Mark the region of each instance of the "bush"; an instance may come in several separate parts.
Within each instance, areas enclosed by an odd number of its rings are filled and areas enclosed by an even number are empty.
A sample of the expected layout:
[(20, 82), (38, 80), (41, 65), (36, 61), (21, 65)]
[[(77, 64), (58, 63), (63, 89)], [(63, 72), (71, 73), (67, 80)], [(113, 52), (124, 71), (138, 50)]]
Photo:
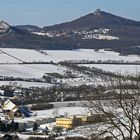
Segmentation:
[(5, 134), (4, 136), (0, 138), (0, 140), (20, 140), (18, 136), (17, 135), (13, 135)]
[(52, 138), (47, 138), (35, 137), (31, 137), (26, 140), (56, 140)]
[(89, 140), (87, 138), (79, 137), (68, 137), (64, 140)]
[(33, 132), (34, 131), (38, 129), (38, 125), (35, 121), (33, 128)]
[(41, 110), (50, 109), (54, 107), (54, 105), (52, 104), (39, 103), (31, 106), (31, 110)]

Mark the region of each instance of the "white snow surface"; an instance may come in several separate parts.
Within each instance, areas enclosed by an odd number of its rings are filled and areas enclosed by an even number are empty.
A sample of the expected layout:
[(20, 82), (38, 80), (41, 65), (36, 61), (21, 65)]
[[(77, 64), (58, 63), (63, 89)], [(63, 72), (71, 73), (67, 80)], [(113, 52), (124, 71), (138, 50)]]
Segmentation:
[(20, 63), (20, 61), (15, 59), (16, 58), (13, 58), (9, 56), (8, 55), (3, 53), (3, 52), (0, 51), (0, 63)]
[(40, 36), (45, 36), (52, 37), (54, 36), (50, 33), (46, 32), (47, 33), (39, 32), (32, 32), (32, 33)]
[(105, 70), (106, 71), (107, 71), (123, 74), (136, 74), (140, 73), (140, 65), (122, 65), (108, 64), (82, 64), (79, 66), (84, 66), (92, 68), (93, 67)]
[(81, 49), (77, 50), (70, 50), (72, 51), (66, 50), (44, 50), (47, 54), (50, 60), (54, 61), (55, 62), (67, 60), (91, 60), (95, 61), (100, 60), (106, 61), (104, 60), (116, 60), (133, 61), (140, 61), (140, 57), (138, 56), (128, 55), (130, 56), (120, 56), (119, 53), (111, 51), (106, 51), (103, 49), (102, 49), (97, 52), (92, 49)]
[(0, 81), (0, 86), (7, 85), (12, 85), (16, 87), (21, 87), (25, 88), (36, 87), (42, 88), (43, 87), (48, 88), (54, 86), (53, 84), (40, 82), (33, 82), (19, 81)]
[[(106, 61), (104, 60), (116, 60), (133, 61), (140, 61), (140, 57), (139, 56), (135, 56), (129, 55), (131, 56), (120, 56), (119, 53), (118, 53), (111, 51), (106, 51), (103, 49), (102, 49), (97, 52), (92, 49), (87, 49), (69, 50), (41, 50), (47, 54), (43, 54), (38, 51), (30, 49), (21, 49), (5, 48), (1, 48), (1, 50), (17, 58), (23, 60), (21, 61), (30, 62), (48, 62), (52, 61), (54, 62), (58, 62), (66, 60), (91, 60), (95, 61), (100, 60)], [(7, 60), (5, 57), (3, 61), (0, 61), (1, 62), (6, 62), (8, 61), (12, 63), (13, 61), (18, 62), (18, 60), (9, 60), (10, 55)]]
[(63, 72), (67, 69), (56, 65), (48, 64), (29, 64), (25, 65), (21, 64), (13, 64), (9, 65), (7, 64), (3, 64), (1, 65), (0, 66), (0, 76), (6, 76), (11, 77), (11, 76), (15, 77), (28, 78), (42, 78), (42, 76), (46, 73), (51, 73), (56, 72), (62, 74), (63, 74)]
[(60, 115), (65, 115), (67, 112), (71, 117), (71, 115), (74, 116), (72, 115), (86, 114), (86, 109), (83, 107), (62, 107), (58, 108), (55, 108), (47, 110), (38, 111), (34, 111), (34, 113), (37, 113), (38, 117), (43, 117), (43, 118), (47, 116), (52, 117)]
[(19, 59), (26, 62), (49, 62), (48, 58), (46, 57), (47, 56), (35, 50), (31, 49), (22, 49), (8, 48), (1, 48), (1, 50)]
[(91, 34), (89, 35), (84, 35), (86, 36), (82, 39), (92, 39), (105, 40), (119, 40), (119, 38), (117, 37), (107, 35), (95, 34)]
[(23, 119), (19, 118), (15, 118), (15, 121), (18, 122), (24, 122), (33, 121), (45, 119), (51, 117), (53, 118), (58, 116), (60, 115), (64, 115), (64, 117), (67, 112), (67, 115), (73, 115), (71, 116), (76, 115), (82, 115), (87, 114), (87, 113), (84, 107), (59, 107), (61, 108), (56, 108), (45, 110), (33, 111), (33, 114), (36, 114), (36, 116), (34, 116), (27, 118), (21, 118)]

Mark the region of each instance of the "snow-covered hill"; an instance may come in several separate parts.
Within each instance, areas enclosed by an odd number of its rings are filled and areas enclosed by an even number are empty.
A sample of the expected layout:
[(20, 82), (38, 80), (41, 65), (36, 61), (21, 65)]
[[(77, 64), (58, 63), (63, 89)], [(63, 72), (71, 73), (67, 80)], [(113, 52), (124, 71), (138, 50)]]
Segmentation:
[(103, 49), (96, 51), (91, 49), (87, 49), (69, 50), (44, 50), (38, 51), (31, 49), (21, 49), (5, 48), (1, 48), (0, 51), (0, 63), (13, 63), (30, 62), (51, 62), (49, 61), (58, 62), (68, 60), (83, 60), (96, 61), (100, 60), (104, 61), (106, 60), (129, 61), (133, 62), (134, 61), (140, 61), (140, 57), (138, 56), (131, 56), (133, 55), (127, 56), (120, 56), (119, 53), (118, 53), (111, 51), (106, 51)]

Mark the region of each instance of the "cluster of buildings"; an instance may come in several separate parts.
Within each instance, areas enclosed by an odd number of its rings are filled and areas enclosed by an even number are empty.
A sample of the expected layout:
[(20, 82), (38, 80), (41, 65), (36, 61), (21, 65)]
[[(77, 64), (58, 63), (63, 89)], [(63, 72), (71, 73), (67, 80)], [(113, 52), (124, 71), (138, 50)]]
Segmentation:
[[(4, 115), (2, 116), (5, 117), (1, 122), (5, 124), (6, 127), (8, 123), (9, 125), (10, 123), (10, 127), (13, 128), (13, 124), (10, 122), (14, 122), (14, 129), (16, 125), (17, 126), (14, 132), (18, 132), (31, 135), (33, 134), (40, 135), (38, 134), (45, 135), (53, 135), (55, 136), (60, 133), (66, 132), (68, 132), (64, 130), (71, 130), (75, 128), (76, 127), (88, 124), (90, 124), (94, 123), (95, 117), (96, 116), (91, 114), (85, 115), (80, 115), (68, 116), (68, 115), (64, 117), (56, 116), (49, 117), (49, 116), (45, 118), (39, 119), (38, 116), (36, 116), (29, 110), (27, 108), (18, 106), (11, 101), (12, 100), (7, 99), (1, 107)], [(35, 130), (35, 122), (37, 126)], [(26, 119), (26, 117), (29, 117), (29, 119)], [(32, 119), (33, 116), (33, 121)], [(24, 118), (25, 116), (25, 120)]]
[(56, 118), (56, 126), (59, 127), (66, 128), (67, 129), (71, 129), (78, 126), (88, 124), (94, 123), (94, 115), (90, 114), (88, 115), (77, 115), (68, 117)]

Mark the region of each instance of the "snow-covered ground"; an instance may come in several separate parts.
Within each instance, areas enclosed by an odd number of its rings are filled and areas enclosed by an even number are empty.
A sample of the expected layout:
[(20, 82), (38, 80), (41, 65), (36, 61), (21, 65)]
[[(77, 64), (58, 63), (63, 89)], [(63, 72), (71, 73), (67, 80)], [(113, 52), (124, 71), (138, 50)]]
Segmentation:
[[(65, 84), (69, 86), (73, 86), (88, 85), (96, 85), (97, 83), (101, 85), (102, 85), (102, 80), (98, 78), (86, 78), (82, 77), (84, 78), (74, 78), (60, 79), (56, 79), (57, 84), (58, 83)], [(0, 81), (0, 86), (5, 85), (12, 85), (18, 87), (22, 87), (26, 88), (33, 87), (41, 87), (39, 88), (44, 87), (46, 88), (49, 87), (56, 85), (54, 84), (39, 82), (34, 82), (18, 81)]]
[(4, 54), (4, 53), (0, 51), (0, 63), (10, 63), (8, 62), (13, 63), (20, 63), (20, 61), (15, 59), (16, 58), (13, 58), (9, 56), (6, 54)]
[[(60, 66), (61, 65), (45, 64), (4, 64), (0, 65), (0, 76), (4, 76), (18, 78), (33, 78), (40, 79), (47, 73), (59, 73), (60, 75), (64, 75), (68, 69), (68, 68)], [(95, 80), (100, 81), (96, 78), (90, 78), (87, 76), (77, 72), (73, 71), (72, 70), (72, 74), (73, 74), (77, 77), (75, 78), (64, 78), (60, 79), (56, 78), (56, 82), (59, 83), (75, 86), (78, 86), (84, 84), (94, 84)], [(9, 85), (9, 84), (13, 85), (13, 84), (18, 86), (21, 85), (22, 85), (22, 87), (41, 87), (45, 87), (52, 86), (52, 83), (51, 85), (46, 83), (32, 82), (16, 81), (10, 82), (12, 81), (0, 81), (0, 85)], [(18, 84), (15, 84), (16, 83)]]
[(19, 81), (0, 81), (0, 86), (5, 85), (12, 85), (16, 87), (30, 88), (31, 87), (39, 87), (39, 88), (43, 87), (48, 88), (54, 86), (53, 84), (47, 83), (37, 82), (33, 82)]
[(61, 83), (66, 84), (73, 86), (88, 85), (95, 85), (96, 83), (101, 84), (102, 79), (101, 81), (101, 79), (96, 77), (96, 75), (94, 78), (86, 76), (85, 74), (83, 77), (73, 78), (64, 78), (60, 80), (57, 80), (57, 82), (60, 82), (61, 80)]
[(48, 136), (46, 135), (30, 135), (17, 133), (18, 136), (20, 140), (26, 140), (30, 138), (30, 137), (39, 138), (48, 138)]
[(52, 34), (48, 32), (45, 33), (41, 32), (32, 32), (32, 33), (40, 36), (44, 36), (53, 37), (53, 34)]
[(72, 51), (66, 50), (45, 50), (43, 51), (47, 53), (47, 57), (51, 60), (55, 62), (67, 60), (91, 60), (95, 61), (100, 60), (106, 61), (104, 60), (116, 60), (133, 61), (140, 61), (140, 57), (138, 56), (131, 56), (133, 55), (127, 56), (120, 56), (119, 53), (111, 51), (106, 51), (102, 49), (97, 52), (91, 49), (81, 49), (77, 50), (70, 50)]
[(63, 74), (66, 69), (66, 68), (61, 67), (61, 66), (49, 64), (31, 64), (27, 65), (17, 64), (13, 64), (9, 65), (7, 64), (4, 64), (0, 65), (0, 76), (6, 76), (11, 77), (11, 76), (15, 77), (28, 78), (42, 78), (42, 76), (46, 73), (56, 73), (54, 72), (58, 73)]
[(34, 113), (36, 113), (38, 117), (42, 117), (47, 116), (52, 117), (57, 116), (61, 115), (59, 116), (64, 115), (65, 117), (66, 114), (71, 116), (72, 115), (86, 114), (87, 113), (85, 108), (83, 107), (61, 107), (59, 108), (55, 108), (47, 110), (39, 111), (34, 111)]
[(105, 40), (119, 40), (119, 38), (117, 37), (107, 35), (95, 34), (91, 34), (89, 35), (84, 35), (86, 36), (82, 39), (92, 39)]
[(106, 71), (107, 71), (123, 74), (136, 74), (140, 73), (140, 65), (121, 65), (107, 64), (82, 64), (79, 66), (85, 66), (93, 68), (91, 67), (93, 67), (105, 70)]
[(68, 115), (72, 116), (75, 115), (82, 115), (87, 114), (87, 112), (85, 108), (83, 107), (59, 107), (61, 108), (56, 108), (45, 110), (33, 111), (33, 114), (35, 114), (34, 116), (27, 118), (15, 118), (15, 121), (18, 122), (25, 122), (32, 121), (41, 120), (52, 117), (53, 118), (57, 116)]
[[(62, 75), (66, 72), (67, 68), (58, 65), (46, 64), (19, 64), (18, 63), (24, 62), (51, 62), (49, 61), (58, 62), (68, 60), (72, 60), (74, 61), (79, 60), (83, 60), (96, 61), (100, 60), (104, 61), (109, 60), (116, 60), (121, 62), (132, 61), (130, 62), (136, 61), (140, 61), (140, 57), (138, 56), (121, 56), (117, 53), (112, 51), (106, 51), (103, 49), (96, 51), (92, 49), (88, 49), (68, 50), (43, 50), (39, 51), (28, 49), (21, 49), (5, 48), (1, 48), (0, 51), (0, 63), (6, 63), (5, 64), (0, 64), (0, 76), (14, 77), (27, 78), (33, 78), (40, 79), (46, 73), (58, 73)], [(96, 77), (93, 79), (85, 75), (83, 75), (77, 72), (72, 71), (72, 74), (76, 74), (76, 78), (57, 79), (56, 83), (57, 82), (59, 82), (65, 84), (72, 85), (76, 86), (82, 84), (92, 84), (96, 81), (100, 82), (100, 79)], [(90, 67), (94, 66), (101, 69), (113, 72), (119, 72), (123, 73), (130, 72), (130, 73), (135, 72), (139, 72), (140, 70), (140, 66), (122, 65), (89, 65)], [(29, 83), (25, 82), (21, 82), (17, 82), (25, 87), (30, 86), (34, 86), (38, 85), (40, 87), (45, 86), (43, 87), (48, 87), (48, 85), (44, 83), (35, 83), (31, 82)], [(7, 85), (10, 82), (6, 81), (2, 81), (4, 82), (0, 82), (0, 85), (5, 84)], [(17, 64), (11, 64), (16, 62)]]
[[(120, 56), (119, 53), (118, 53), (111, 51), (106, 51), (103, 49), (102, 49), (97, 52), (92, 49), (87, 49), (69, 50), (41, 50), (46, 53), (45, 54), (41, 53), (38, 51), (30, 49), (25, 49), (1, 48), (2, 51), (23, 61), (28, 62), (48, 62), (52, 61), (54, 62), (58, 62), (66, 60), (91, 60), (95, 61), (100, 60), (106, 61), (104, 60), (116, 60), (133, 61), (140, 61), (140, 57), (138, 56)], [(8, 55), (8, 59), (7, 57), (3, 58), (3, 60), (0, 60), (0, 62), (7, 62), (11, 63), (15, 62), (19, 62), (19, 61), (9, 56)], [(7, 55), (5, 54), (0, 54), (1, 55)]]
[(46, 55), (43, 54), (35, 50), (31, 49), (22, 49), (8, 48), (1, 48), (2, 51), (7, 53), (8, 54), (17, 58), (23, 61), (28, 62), (49, 62), (49, 61), (46, 56)]

